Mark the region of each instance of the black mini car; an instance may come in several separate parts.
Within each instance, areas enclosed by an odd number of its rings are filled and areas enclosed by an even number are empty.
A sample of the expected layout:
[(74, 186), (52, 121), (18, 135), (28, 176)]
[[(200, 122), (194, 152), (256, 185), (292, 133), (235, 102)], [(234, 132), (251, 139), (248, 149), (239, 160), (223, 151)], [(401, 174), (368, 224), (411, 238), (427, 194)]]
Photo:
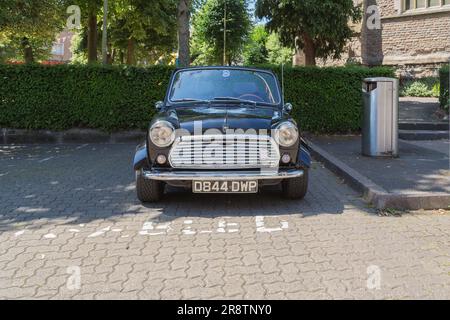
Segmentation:
[(308, 176), (311, 160), (307, 145), (300, 135), (297, 123), (291, 118), (292, 105), (284, 103), (279, 83), (275, 75), (271, 71), (237, 67), (201, 67), (195, 68), (177, 69), (172, 75), (165, 100), (156, 104), (157, 113), (150, 125), (145, 143), (138, 146), (134, 161), (134, 166), (138, 199), (143, 202), (156, 202), (163, 196), (165, 185), (188, 188), (195, 193), (257, 193), (262, 186), (282, 184), (283, 196), (292, 199), (301, 199), (306, 195), (308, 186)]

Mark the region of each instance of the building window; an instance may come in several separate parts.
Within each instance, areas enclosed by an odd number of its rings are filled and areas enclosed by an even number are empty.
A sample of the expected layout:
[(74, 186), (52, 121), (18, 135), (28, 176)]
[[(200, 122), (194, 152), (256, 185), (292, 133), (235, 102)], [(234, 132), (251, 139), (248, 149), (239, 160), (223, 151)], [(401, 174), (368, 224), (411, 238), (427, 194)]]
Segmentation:
[(413, 10), (418, 9), (437, 8), (445, 6), (450, 5), (450, 0), (404, 0), (403, 3), (403, 11)]
[(64, 43), (55, 43), (52, 48), (52, 49), (51, 53), (54, 55), (64, 55)]

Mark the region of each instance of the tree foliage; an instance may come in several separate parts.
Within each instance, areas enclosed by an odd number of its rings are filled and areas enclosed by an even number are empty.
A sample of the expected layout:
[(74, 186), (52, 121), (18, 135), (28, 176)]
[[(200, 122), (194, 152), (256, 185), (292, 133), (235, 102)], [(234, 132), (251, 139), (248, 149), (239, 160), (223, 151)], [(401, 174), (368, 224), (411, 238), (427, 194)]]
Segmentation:
[[(86, 37), (85, 41), (80, 42), (86, 44), (87, 58), (88, 63), (92, 63), (97, 62), (99, 45), (98, 42), (98, 19), (97, 17), (102, 7), (103, 1), (101, 0), (74, 0), (76, 5), (79, 5), (82, 13), (84, 33)], [(77, 51), (80, 51), (80, 48), (77, 48)]]
[[(108, 18), (108, 45), (110, 56), (110, 63), (145, 64), (156, 61), (162, 56), (171, 54), (176, 46), (176, 8), (177, 0), (116, 0), (110, 2)], [(85, 56), (88, 49), (88, 40), (89, 36), (87, 26), (85, 25), (79, 36), (77, 52), (77, 56)], [(99, 7), (99, 13), (98, 21), (100, 21), (103, 14)], [(97, 27), (100, 33), (102, 30), (102, 26), (100, 22)], [(98, 36), (96, 48), (100, 48), (99, 38)], [(77, 60), (85, 60), (77, 58)]]
[(316, 57), (321, 58), (328, 58), (339, 59), (348, 40), (353, 36), (353, 32), (349, 25), (350, 20), (355, 23), (361, 20), (361, 8), (354, 5), (353, 0), (257, 0), (256, 7), (256, 15), (260, 18), (264, 18), (268, 20), (267, 25), (268, 30), (279, 33), (281, 42), (285, 46), (302, 49), (306, 56), (306, 60), (307, 64), (315, 64)]
[(278, 33), (269, 33), (266, 29), (264, 25), (256, 25), (252, 30), (249, 40), (245, 46), (243, 54), (244, 64), (249, 65), (272, 64), (278, 65), (282, 64), (289, 65), (292, 63), (292, 49), (283, 47), (279, 39)]
[(278, 34), (273, 32), (268, 37), (266, 44), (267, 49), (268, 53), (268, 62), (271, 64), (279, 65), (283, 64), (287, 65), (291, 65), (292, 63), (293, 50), (291, 48), (283, 46), (281, 42)]
[(247, 65), (252, 65), (265, 64), (269, 62), (268, 57), (267, 42), (269, 34), (263, 25), (256, 25), (252, 30), (250, 35), (249, 40), (245, 46), (243, 54), (244, 62)]
[(248, 6), (247, 0), (207, 0), (196, 13), (193, 19), (193, 24), (194, 28), (192, 45), (193, 47), (193, 55), (195, 59), (195, 64), (222, 64), (224, 52), (224, 21), (225, 3), (227, 7), (227, 30), (226, 53), (226, 60), (228, 64), (238, 63), (241, 57), (242, 51), (249, 34), (251, 27), (250, 15), (247, 8)]
[(64, 17), (66, 6), (66, 1), (62, 0), (2, 0), (0, 3), (0, 61), (10, 59), (20, 59), (21, 57), (28, 62), (33, 62), (35, 58), (44, 58), (49, 54), (56, 35), (64, 26)]
[(147, 53), (149, 57), (152, 55), (165, 52), (171, 53), (174, 49), (176, 45), (176, 24), (177, 0), (117, 0), (114, 5), (111, 11), (110, 32), (112, 47), (123, 51), (126, 47), (127, 53), (127, 63), (132, 65), (136, 58), (136, 51)]

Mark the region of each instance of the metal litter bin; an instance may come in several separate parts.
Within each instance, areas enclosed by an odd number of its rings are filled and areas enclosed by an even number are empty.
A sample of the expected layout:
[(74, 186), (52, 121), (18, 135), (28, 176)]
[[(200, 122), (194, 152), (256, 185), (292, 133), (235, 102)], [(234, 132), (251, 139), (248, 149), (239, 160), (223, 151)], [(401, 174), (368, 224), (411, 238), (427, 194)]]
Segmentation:
[(397, 79), (389, 78), (368, 78), (363, 81), (363, 90), (364, 108), (362, 138), (362, 154), (367, 156), (378, 157), (398, 157), (398, 107), (399, 95), (398, 91), (399, 83)]

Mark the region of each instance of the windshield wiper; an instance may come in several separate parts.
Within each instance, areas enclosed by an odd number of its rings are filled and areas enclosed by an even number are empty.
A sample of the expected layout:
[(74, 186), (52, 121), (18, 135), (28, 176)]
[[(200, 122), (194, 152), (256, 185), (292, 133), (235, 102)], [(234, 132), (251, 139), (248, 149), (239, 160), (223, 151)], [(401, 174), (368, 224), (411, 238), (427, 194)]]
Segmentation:
[(249, 100), (241, 99), (233, 97), (216, 97), (212, 100), (219, 101), (233, 101), (243, 103), (250, 104), (256, 107), (257, 106), (257, 102)]
[(210, 103), (210, 100), (195, 99), (187, 98), (183, 98), (185, 99), (181, 99), (172, 101), (172, 102), (177, 103), (185, 102), (202, 103)]
[(248, 104), (250, 104), (256, 107), (257, 106), (262, 106), (274, 108), (274, 104), (266, 102), (261, 102), (249, 100), (241, 99), (233, 97), (217, 97), (212, 100), (214, 101), (232, 101)]
[(214, 102), (236, 102), (242, 104), (247, 104), (256, 107), (259, 105), (272, 107), (273, 105), (269, 103), (265, 102), (259, 102), (231, 97), (216, 97), (211, 100), (202, 99), (186, 98), (171, 101), (174, 103), (200, 103), (209, 104), (209, 105)]

